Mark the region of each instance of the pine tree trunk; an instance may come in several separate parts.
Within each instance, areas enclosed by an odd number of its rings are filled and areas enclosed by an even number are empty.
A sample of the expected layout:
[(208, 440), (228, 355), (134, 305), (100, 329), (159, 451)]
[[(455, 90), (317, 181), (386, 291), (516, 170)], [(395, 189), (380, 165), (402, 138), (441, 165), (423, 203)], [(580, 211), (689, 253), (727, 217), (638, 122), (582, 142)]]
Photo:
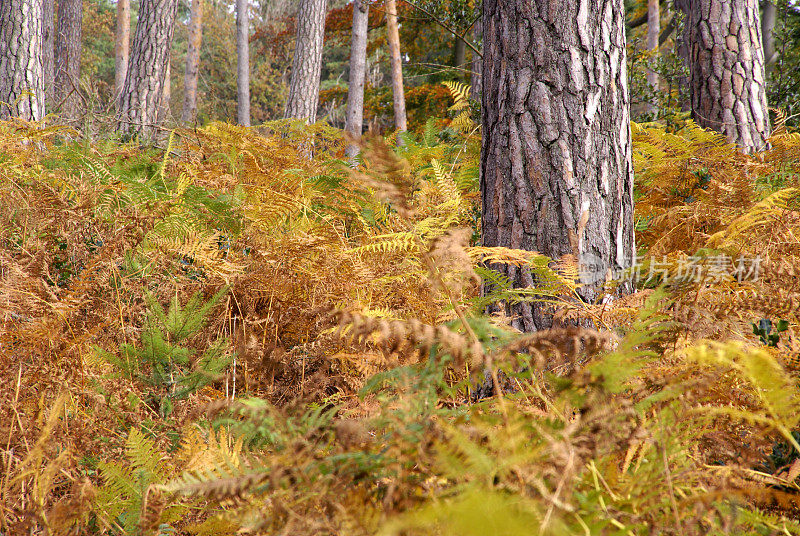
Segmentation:
[(163, 95), (173, 33), (177, 4), (177, 0), (141, 0), (138, 21), (131, 51), (128, 68), (119, 105), (118, 131), (144, 139), (152, 139), (158, 130), (158, 116)]
[(1, 0), (0, 5), (0, 119), (18, 117), (30, 121), (37, 121), (43, 118), (45, 111), (45, 95), (42, 50), (43, 33), (42, 29), (43, 15), (43, 0)]
[[(659, 39), (661, 30), (660, 21), (661, 16), (660, 9), (660, 0), (648, 0), (648, 20), (647, 49), (653, 52), (652, 61), (656, 60), (658, 49), (659, 51)], [(659, 90), (659, 76), (657, 72), (651, 69), (647, 73), (647, 81), (655, 96)], [(654, 113), (658, 111), (658, 106), (651, 102), (648, 107), (650, 112)]]
[(747, 153), (764, 150), (770, 130), (765, 82), (765, 68), (760, 25), (758, 0), (690, 0), (686, 21), (687, 43), (689, 47), (690, 85), (693, 118), (700, 126), (718, 131)]
[[(580, 297), (587, 302), (595, 302), (602, 294), (602, 282), (630, 266), (635, 256), (633, 218), (633, 171), (631, 159), (630, 106), (627, 84), (624, 0), (483, 0), (483, 139), (481, 163), (482, 217), (482, 239), (484, 246), (498, 246), (539, 252), (554, 259), (573, 254), (582, 266)], [(551, 312), (539, 303), (501, 304), (517, 329), (531, 331), (552, 326)], [(513, 266), (492, 266), (507, 277), (516, 288), (535, 287), (538, 281), (527, 271)]]
[(169, 120), (171, 111), (171, 59), (167, 63), (164, 84), (163, 94), (159, 108), (158, 123), (162, 124)]
[[(481, 56), (473, 51), (472, 64), (471, 68), (472, 70), (470, 84), (471, 85), (470, 94), (471, 99), (479, 102), (482, 91), (482, 69), (483, 69)], [(475, 24), (473, 30), (473, 36), (476, 46), (478, 46), (482, 39), (482, 21), (480, 18)]]
[(250, 126), (251, 122), (250, 111), (250, 82), (249, 51), (249, 25), (248, 0), (237, 0), (236, 6), (237, 12), (237, 100), (238, 104), (237, 109), (237, 119), (239, 124), (243, 126)]
[(184, 87), (184, 99), (181, 120), (184, 123), (191, 123), (196, 121), (197, 113), (197, 91), (199, 70), (200, 52), (202, 36), (203, 0), (192, 0), (191, 9), (190, 22), (188, 32), (188, 46), (186, 60)]
[(66, 120), (72, 122), (78, 120), (81, 100), (79, 92), (80, 64), (82, 37), (82, 22), (83, 0), (58, 0), (58, 7), (57, 31), (55, 41), (55, 102), (59, 105), (62, 117)]
[(115, 99), (119, 99), (122, 93), (129, 62), (130, 46), (130, 0), (117, 0), (117, 12), (116, 23), (115, 46)]
[(777, 13), (777, 7), (771, 0), (765, 0), (761, 18), (761, 26), (765, 63), (768, 68), (776, 61), (777, 53), (775, 46), (775, 37), (774, 33), (775, 29)]
[(54, 0), (43, 0), (43, 33), (42, 42), (43, 50), (42, 55), (45, 91), (46, 95), (46, 109), (52, 110), (54, 103), (54, 91), (55, 77), (54, 65), (55, 43), (54, 8)]
[(397, 12), (396, 0), (387, 0), (385, 6), (386, 11), (387, 33), (387, 37), (390, 53), (395, 121), (396, 129), (401, 132), (407, 131), (407, 116), (404, 89), (403, 73)]
[[(353, 7), (353, 22), (350, 63), (350, 70), (345, 130), (357, 140), (361, 137), (363, 129), (364, 93), (368, 36), (369, 4), (362, 0), (355, 0)], [(348, 157), (353, 158), (358, 152), (358, 146), (350, 144), (347, 150)]]
[(293, 59), (290, 89), (287, 101), (285, 116), (289, 118), (300, 119), (313, 124), (316, 120), (319, 98), (319, 91), (322, 63), (322, 55), (324, 40), (324, 32), (327, 0), (301, 0), (297, 17), (298, 22), (296, 46)]

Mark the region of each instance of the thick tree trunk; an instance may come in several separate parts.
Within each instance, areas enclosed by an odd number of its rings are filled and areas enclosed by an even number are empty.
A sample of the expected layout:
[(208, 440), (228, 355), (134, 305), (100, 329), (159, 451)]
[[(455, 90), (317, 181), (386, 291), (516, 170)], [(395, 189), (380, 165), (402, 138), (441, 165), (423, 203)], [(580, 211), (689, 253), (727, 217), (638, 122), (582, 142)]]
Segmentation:
[(766, 0), (762, 11), (761, 20), (762, 40), (764, 53), (765, 63), (768, 68), (777, 59), (777, 52), (775, 46), (775, 38), (774, 34), (777, 14), (777, 7), (772, 1)]
[(248, 10), (249, 4), (248, 0), (237, 0), (236, 6), (237, 12), (237, 114), (238, 125), (246, 126), (250, 126), (251, 122), (250, 111), (250, 77), (249, 54), (249, 15)]
[(392, 78), (393, 98), (396, 129), (401, 132), (407, 131), (407, 116), (404, 89), (403, 72), (397, 12), (396, 0), (387, 0), (385, 6), (386, 11), (387, 33), (387, 37), (390, 53)]
[(200, 52), (202, 36), (203, 0), (192, 0), (191, 9), (190, 22), (188, 32), (188, 46), (186, 60), (184, 87), (184, 99), (181, 120), (184, 123), (191, 123), (196, 121), (197, 111), (197, 91), (199, 68)]
[(122, 93), (129, 62), (130, 46), (130, 0), (117, 0), (117, 10), (115, 44), (115, 99), (118, 99)]
[(82, 24), (83, 0), (58, 0), (57, 31), (55, 41), (55, 102), (59, 106), (62, 117), (66, 120), (72, 122), (78, 120), (81, 100), (79, 92), (80, 64), (82, 37)]
[(159, 124), (165, 123), (169, 119), (171, 111), (171, 60), (168, 60), (165, 74), (163, 94), (159, 108), (158, 119)]
[(177, 5), (177, 0), (141, 0), (135, 35), (133, 40), (128, 68), (119, 104), (119, 115), (118, 128), (120, 132), (146, 139), (154, 137), (157, 131), (160, 106), (164, 91)]
[(290, 89), (285, 112), (285, 117), (303, 120), (310, 123), (316, 122), (319, 99), (319, 91), (322, 63), (322, 57), (327, 0), (300, 0), (297, 18), (297, 40), (293, 59)]
[(42, 40), (43, 4), (42, 0), (1, 0), (0, 5), (0, 119), (18, 117), (30, 121), (42, 120), (45, 112), (45, 95), (42, 53)]
[(690, 0), (686, 22), (687, 42), (689, 49), (691, 103), (693, 118), (700, 126), (718, 131), (748, 153), (765, 149), (770, 130), (765, 83), (765, 69), (759, 13), (758, 0)]
[[(659, 39), (661, 30), (660, 21), (661, 16), (659, 0), (648, 0), (648, 20), (647, 49), (653, 52), (653, 61), (656, 58), (660, 45)], [(647, 73), (647, 79), (648, 83), (655, 95), (659, 90), (659, 76), (657, 72), (651, 69)], [(650, 112), (653, 113), (658, 111), (658, 106), (651, 102), (648, 107)]]
[[(471, 91), (470, 95), (472, 100), (479, 101), (482, 90), (482, 57), (473, 51), (471, 81), (470, 79)], [(473, 36), (475, 44), (478, 45), (482, 39), (482, 19), (479, 19), (475, 24), (473, 30)]]
[[(482, 215), (482, 239), (484, 246), (498, 246), (539, 252), (556, 260), (568, 254), (577, 257), (582, 267), (580, 297), (590, 303), (600, 298), (605, 279), (631, 266), (635, 254), (633, 219), (633, 169), (631, 161), (630, 108), (627, 83), (624, 0), (483, 0), (483, 135), (481, 165)], [(500, 304), (517, 328), (528, 332), (552, 325), (551, 313), (539, 303)], [(537, 281), (527, 270), (505, 265), (491, 267), (505, 274), (516, 288), (537, 286)]]
[(42, 22), (43, 26), (42, 31), (43, 32), (42, 41), (43, 50), (42, 55), (44, 79), (44, 83), (46, 98), (46, 106), (47, 110), (52, 110), (54, 98), (55, 71), (54, 68), (55, 62), (54, 58), (55, 50), (54, 0), (43, 0), (43, 17)]
[[(353, 22), (350, 63), (350, 70), (345, 130), (356, 139), (361, 138), (363, 127), (364, 92), (368, 36), (369, 4), (362, 0), (355, 0), (353, 7)], [(347, 150), (348, 157), (353, 158), (358, 152), (358, 145), (350, 144)]]

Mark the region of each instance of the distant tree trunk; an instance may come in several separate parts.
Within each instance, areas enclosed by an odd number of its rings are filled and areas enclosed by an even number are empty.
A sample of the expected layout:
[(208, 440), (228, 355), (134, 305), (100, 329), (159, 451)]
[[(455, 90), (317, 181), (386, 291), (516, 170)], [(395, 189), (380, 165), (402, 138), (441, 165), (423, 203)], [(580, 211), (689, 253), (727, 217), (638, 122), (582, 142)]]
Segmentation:
[[(482, 69), (483, 69), (481, 56), (473, 51), (471, 80), (470, 81), (471, 86), (470, 95), (472, 100), (479, 101), (482, 90)], [(478, 19), (475, 24), (473, 30), (473, 37), (476, 45), (480, 43), (482, 39), (482, 20)]]
[(66, 120), (73, 121), (78, 119), (81, 99), (79, 92), (80, 62), (82, 39), (82, 24), (83, 0), (58, 0), (57, 31), (55, 41), (55, 101), (60, 107), (61, 116)]
[(184, 123), (191, 123), (196, 121), (197, 111), (197, 90), (199, 69), (200, 51), (202, 36), (203, 0), (192, 0), (190, 22), (188, 32), (188, 45), (186, 61), (184, 88), (184, 99), (181, 120)]
[(687, 41), (690, 57), (690, 87), (693, 118), (700, 126), (718, 131), (747, 153), (763, 150), (770, 132), (765, 81), (765, 69), (758, 0), (690, 0), (686, 23)]
[[(361, 137), (363, 129), (364, 93), (368, 36), (369, 4), (362, 0), (355, 0), (353, 7), (353, 22), (350, 63), (350, 71), (345, 130), (357, 139)], [(358, 146), (350, 144), (347, 150), (348, 157), (353, 158), (358, 152)]]
[(390, 53), (395, 121), (396, 129), (401, 132), (407, 131), (407, 116), (404, 89), (403, 73), (398, 22), (396, 0), (387, 0), (385, 6), (386, 11), (387, 33), (387, 37)]
[(130, 48), (130, 0), (117, 0), (117, 12), (115, 42), (115, 99), (119, 99), (122, 93), (128, 67)]
[(761, 23), (762, 35), (765, 63), (767, 68), (775, 62), (777, 55), (775, 44), (775, 39), (774, 32), (776, 23), (777, 11), (776, 5), (771, 0), (765, 0), (761, 17)]
[(55, 39), (54, 12), (54, 0), (43, 0), (43, 17), (42, 21), (43, 27), (43, 35), (42, 42), (43, 50), (42, 55), (44, 79), (44, 83), (46, 98), (46, 106), (47, 110), (52, 110), (54, 98), (55, 71), (54, 68)]
[[(653, 61), (657, 56), (657, 52), (659, 48), (659, 38), (661, 30), (660, 21), (661, 16), (659, 0), (648, 0), (648, 20), (647, 49), (653, 52)], [(659, 74), (650, 68), (647, 73), (647, 82), (656, 96), (659, 89)], [(654, 113), (658, 111), (658, 107), (656, 103), (651, 102), (648, 107), (650, 112)]]
[(243, 126), (250, 126), (251, 122), (250, 111), (250, 81), (249, 50), (249, 15), (248, 10), (249, 4), (248, 0), (237, 0), (236, 5), (237, 17), (237, 119), (239, 124)]
[(45, 100), (44, 77), (42, 54), (42, 39), (43, 5), (42, 0), (1, 0), (0, 5), (0, 119), (18, 117), (30, 121), (37, 121), (42, 119), (45, 113)]
[[(466, 44), (464, 40), (459, 37), (455, 37), (453, 52), (453, 66), (457, 68), (463, 68), (465, 63), (466, 55)], [(460, 73), (457, 73), (457, 76), (460, 76)]]
[(322, 63), (322, 57), (327, 0), (300, 0), (297, 18), (297, 38), (293, 61), (289, 95), (287, 100), (285, 116), (289, 118), (301, 119), (313, 124), (316, 120), (319, 99), (319, 91)]
[(158, 115), (163, 94), (169, 59), (177, 5), (177, 0), (141, 0), (139, 10), (135, 36), (132, 45), (127, 74), (120, 99), (118, 128), (120, 132), (145, 139), (153, 138), (158, 130)]
[[(630, 131), (630, 105), (627, 87), (624, 0), (483, 0), (483, 134), (481, 164), (482, 216), (482, 244), (535, 251), (556, 259), (573, 254), (582, 266), (580, 298), (593, 303), (602, 295), (602, 285), (608, 276), (631, 266), (634, 254), (632, 145)], [(499, 304), (518, 329), (532, 331), (552, 326), (552, 312), (539, 303)], [(516, 288), (536, 287), (537, 281), (529, 271), (510, 265), (491, 266), (506, 276)], [(629, 290), (624, 284), (619, 292)]]

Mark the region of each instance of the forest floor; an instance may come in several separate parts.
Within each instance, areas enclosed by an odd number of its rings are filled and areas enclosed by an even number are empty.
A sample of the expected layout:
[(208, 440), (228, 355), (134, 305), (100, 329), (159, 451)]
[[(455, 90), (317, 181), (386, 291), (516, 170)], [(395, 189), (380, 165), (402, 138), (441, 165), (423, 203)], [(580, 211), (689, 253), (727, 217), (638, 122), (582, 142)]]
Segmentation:
[[(478, 173), (480, 140), (466, 118), (448, 125), (432, 121), (397, 149), (395, 138), (370, 138), (362, 148), (363, 162), (351, 169), (343, 159), (344, 141), (336, 129), (277, 123), (247, 130), (218, 122), (197, 130), (176, 131), (157, 149), (112, 140), (68, 141), (70, 132), (12, 121), (0, 126), (0, 534), (433, 534), (551, 534), (800, 534), (800, 416), (798, 310), (800, 303), (800, 135), (780, 132), (761, 156), (743, 156), (718, 136), (692, 126), (633, 125), (638, 268), (625, 276), (636, 281), (636, 293), (607, 305), (575, 301), (579, 268), (574, 258), (551, 260), (532, 252), (480, 247)], [(483, 315), (488, 302), (541, 300), (564, 326), (533, 334), (515, 333), (506, 317)], [(538, 289), (514, 290), (485, 264), (511, 263), (534, 272), (542, 283)], [(494, 396), (477, 401), (475, 386)], [(480, 295), (482, 281), (495, 290)]]

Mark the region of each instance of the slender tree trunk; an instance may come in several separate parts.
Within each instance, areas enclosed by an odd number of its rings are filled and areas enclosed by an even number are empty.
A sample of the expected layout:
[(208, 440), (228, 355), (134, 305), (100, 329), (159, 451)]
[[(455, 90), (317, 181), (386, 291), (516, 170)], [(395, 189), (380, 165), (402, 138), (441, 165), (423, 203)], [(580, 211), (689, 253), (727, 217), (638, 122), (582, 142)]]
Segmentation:
[(747, 153), (763, 150), (770, 131), (765, 82), (765, 69), (759, 13), (758, 0), (690, 0), (686, 21), (687, 43), (689, 47), (690, 67), (690, 87), (693, 118), (700, 126), (718, 131)]
[[(481, 56), (473, 52), (472, 63), (472, 70), (470, 83), (471, 85), (471, 91), (470, 95), (472, 100), (479, 101), (482, 90), (482, 69), (483, 69)], [(475, 24), (473, 30), (473, 37), (476, 45), (480, 43), (482, 39), (482, 19), (479, 19)]]
[(115, 44), (115, 99), (118, 99), (122, 93), (128, 66), (130, 50), (130, 0), (117, 0), (117, 10)]
[(153, 138), (158, 130), (158, 115), (163, 95), (173, 33), (177, 4), (177, 0), (141, 0), (136, 31), (132, 45), (128, 68), (120, 100), (118, 128), (120, 132), (146, 139)]
[(55, 101), (59, 106), (63, 118), (71, 122), (78, 119), (81, 100), (79, 92), (80, 64), (82, 37), (82, 22), (83, 0), (58, 0), (58, 7), (57, 31), (55, 41)]
[(777, 11), (776, 5), (771, 0), (765, 0), (761, 18), (761, 23), (762, 35), (765, 63), (767, 67), (773, 64), (777, 57), (777, 52), (775, 46), (775, 39), (774, 32), (776, 23)]
[(243, 126), (250, 126), (251, 122), (250, 113), (250, 77), (249, 54), (249, 17), (248, 8), (249, 4), (248, 0), (237, 0), (236, 6), (237, 12), (237, 96), (238, 100), (237, 113), (237, 119), (239, 124)]
[(287, 100), (285, 116), (289, 118), (301, 119), (313, 124), (316, 120), (319, 98), (319, 90), (321, 73), (327, 0), (300, 0), (297, 18), (297, 40), (293, 60), (289, 95)]
[[(627, 85), (624, 0), (483, 0), (483, 134), (481, 164), (482, 216), (482, 239), (484, 246), (499, 246), (539, 252), (554, 259), (573, 254), (582, 265), (580, 297), (589, 303), (600, 298), (605, 279), (631, 266), (635, 254), (633, 218), (633, 169), (631, 160), (630, 107)], [(539, 303), (499, 304), (517, 328), (527, 332), (552, 326), (551, 312)], [(537, 286), (537, 281), (528, 270), (506, 265), (492, 266), (519, 288)]]
[[(345, 130), (356, 139), (361, 138), (363, 127), (364, 93), (368, 36), (369, 4), (362, 0), (355, 0), (353, 7), (353, 22), (350, 63), (350, 71)], [(351, 144), (347, 150), (348, 157), (353, 158), (358, 152), (358, 146)]]
[(46, 96), (46, 109), (52, 110), (54, 103), (54, 95), (55, 73), (54, 66), (55, 42), (54, 9), (54, 0), (43, 0), (43, 17), (42, 21), (43, 27), (43, 35), (42, 42), (43, 50), (42, 55), (44, 79), (44, 84)]
[(45, 111), (45, 95), (42, 51), (43, 31), (42, 33), (43, 7), (42, 0), (1, 0), (0, 5), (0, 119), (18, 117), (30, 121), (37, 121), (43, 118)]
[(459, 37), (455, 37), (454, 45), (453, 50), (453, 66), (457, 68), (463, 68), (465, 63), (466, 57), (466, 44), (464, 40)]
[[(661, 28), (660, 21), (661, 17), (659, 0), (648, 0), (648, 20), (647, 49), (653, 52), (652, 60), (654, 61), (657, 57), (657, 52), (660, 48), (659, 39)], [(659, 89), (659, 75), (655, 70), (649, 69), (647, 73), (647, 81), (655, 96), (657, 96)], [(648, 106), (650, 113), (656, 113), (658, 110), (658, 105), (652, 101)]]
[(186, 61), (184, 88), (184, 99), (181, 120), (184, 123), (191, 123), (196, 121), (197, 111), (197, 93), (200, 53), (202, 34), (203, 0), (192, 0), (190, 22), (188, 32), (188, 45)]
[(407, 116), (404, 90), (403, 73), (397, 12), (396, 0), (387, 0), (385, 6), (386, 11), (387, 33), (387, 37), (390, 53), (395, 121), (396, 129), (401, 132), (407, 131)]

